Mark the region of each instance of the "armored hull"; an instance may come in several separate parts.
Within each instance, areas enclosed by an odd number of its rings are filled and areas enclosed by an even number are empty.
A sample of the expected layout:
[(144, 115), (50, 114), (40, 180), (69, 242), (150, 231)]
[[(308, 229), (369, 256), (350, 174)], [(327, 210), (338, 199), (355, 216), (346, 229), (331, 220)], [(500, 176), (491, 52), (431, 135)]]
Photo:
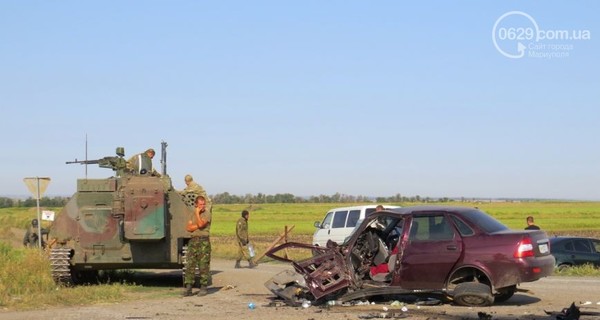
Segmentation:
[(57, 281), (76, 281), (100, 270), (152, 268), (161, 269), (178, 269), (183, 267), (185, 262), (185, 249), (190, 236), (184, 227), (193, 213), (193, 208), (186, 204), (186, 198), (173, 189), (169, 175), (154, 175), (149, 171), (143, 175), (124, 171), (118, 176), (104, 179), (78, 179), (77, 184), (77, 191), (59, 214), (50, 231), (50, 237), (55, 242), (51, 249), (51, 262), (54, 276)]

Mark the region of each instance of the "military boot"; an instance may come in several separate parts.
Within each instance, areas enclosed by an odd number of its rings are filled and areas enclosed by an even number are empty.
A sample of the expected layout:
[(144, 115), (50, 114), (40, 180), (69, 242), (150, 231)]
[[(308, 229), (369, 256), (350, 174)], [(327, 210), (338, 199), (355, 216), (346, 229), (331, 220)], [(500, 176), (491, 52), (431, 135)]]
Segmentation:
[(236, 260), (236, 262), (234, 268), (239, 269), (237, 268), (241, 268), (240, 261), (241, 260)]
[(185, 297), (192, 296), (192, 284), (185, 284), (184, 290), (182, 296)]
[(251, 259), (248, 260), (249, 264), (249, 268), (254, 268), (258, 265)]
[(208, 294), (208, 291), (207, 286), (201, 285), (197, 295), (200, 296), (204, 296)]

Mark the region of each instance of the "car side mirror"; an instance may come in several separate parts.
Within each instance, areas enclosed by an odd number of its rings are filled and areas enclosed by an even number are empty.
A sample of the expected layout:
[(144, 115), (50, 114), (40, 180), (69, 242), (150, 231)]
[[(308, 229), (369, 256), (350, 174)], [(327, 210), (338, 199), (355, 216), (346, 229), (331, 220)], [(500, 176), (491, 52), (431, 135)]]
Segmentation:
[(314, 223), (314, 227), (317, 228), (321, 228), (321, 222), (319, 221), (315, 221)]

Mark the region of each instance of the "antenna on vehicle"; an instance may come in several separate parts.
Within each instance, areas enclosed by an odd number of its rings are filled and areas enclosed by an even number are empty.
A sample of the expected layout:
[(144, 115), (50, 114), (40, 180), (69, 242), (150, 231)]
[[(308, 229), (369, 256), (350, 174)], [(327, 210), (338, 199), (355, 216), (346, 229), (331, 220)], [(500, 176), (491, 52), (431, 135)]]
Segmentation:
[(85, 161), (86, 159), (85, 168), (85, 179), (87, 180), (88, 173), (87, 169), (88, 153), (88, 145), (87, 132), (85, 135)]

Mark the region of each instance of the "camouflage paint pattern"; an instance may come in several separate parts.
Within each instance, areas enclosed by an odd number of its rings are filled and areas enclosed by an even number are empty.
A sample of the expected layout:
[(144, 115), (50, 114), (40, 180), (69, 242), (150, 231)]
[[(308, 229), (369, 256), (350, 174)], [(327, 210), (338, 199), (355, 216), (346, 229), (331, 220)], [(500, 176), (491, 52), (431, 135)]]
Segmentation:
[(198, 268), (199, 272), (199, 280), (200, 286), (204, 287), (208, 286), (211, 282), (210, 268), (211, 250), (210, 241), (208, 237), (194, 237), (188, 242), (187, 255), (187, 263), (185, 269), (185, 275), (184, 284), (194, 284), (195, 268)]

